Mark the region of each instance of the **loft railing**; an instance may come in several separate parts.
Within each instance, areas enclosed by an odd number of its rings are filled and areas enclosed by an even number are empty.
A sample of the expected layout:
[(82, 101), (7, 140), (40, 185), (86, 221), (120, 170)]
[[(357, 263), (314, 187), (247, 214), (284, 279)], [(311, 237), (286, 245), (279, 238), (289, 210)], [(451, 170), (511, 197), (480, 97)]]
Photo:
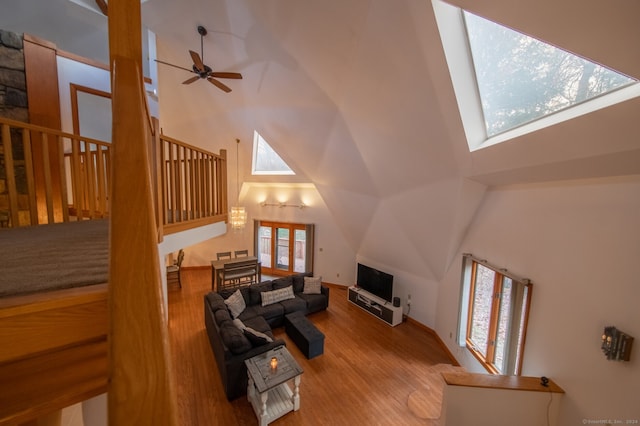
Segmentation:
[[(0, 169), (0, 227), (14, 227), (108, 217), (112, 147), (111, 143), (0, 117), (0, 154), (4, 155), (4, 175)], [(150, 152), (152, 156), (152, 174), (154, 178), (154, 193), (157, 209), (157, 222), (161, 235), (211, 223), (227, 220), (227, 205), (226, 150), (221, 150), (220, 154), (215, 154), (159, 133), (158, 120), (151, 119), (153, 139)]]
[(165, 135), (156, 133), (156, 141), (155, 145), (158, 149), (159, 171), (161, 175), (162, 201), (160, 208), (162, 213), (162, 221), (164, 225), (164, 233), (172, 233), (196, 226), (227, 220), (227, 207), (226, 150), (221, 150), (220, 155), (214, 154)]
[(88, 218), (104, 217), (108, 215), (108, 204), (109, 170), (110, 164), (109, 143), (0, 117), (0, 145), (4, 162), (4, 174), (0, 173), (0, 226), (5, 227), (27, 226)]

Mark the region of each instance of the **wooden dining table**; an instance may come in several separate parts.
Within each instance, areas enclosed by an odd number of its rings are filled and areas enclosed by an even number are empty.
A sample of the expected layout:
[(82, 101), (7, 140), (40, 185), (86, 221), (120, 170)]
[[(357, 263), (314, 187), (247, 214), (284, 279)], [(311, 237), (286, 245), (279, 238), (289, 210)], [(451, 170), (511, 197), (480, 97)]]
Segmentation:
[(219, 271), (223, 270), (225, 265), (231, 265), (244, 262), (251, 261), (255, 261), (258, 269), (259, 268), (258, 261), (257, 257), (253, 256), (245, 256), (231, 259), (211, 260), (212, 276), (212, 291), (216, 291), (220, 283), (218, 281)]

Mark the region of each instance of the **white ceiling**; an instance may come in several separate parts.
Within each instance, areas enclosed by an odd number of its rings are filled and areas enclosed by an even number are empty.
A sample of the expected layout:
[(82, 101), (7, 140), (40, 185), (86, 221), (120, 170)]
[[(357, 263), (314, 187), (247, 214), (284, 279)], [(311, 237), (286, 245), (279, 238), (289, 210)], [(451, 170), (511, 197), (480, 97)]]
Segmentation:
[[(257, 129), (301, 178), (314, 183), (354, 251), (365, 257), (379, 259), (418, 276), (436, 279), (442, 277), (488, 186), (530, 182), (640, 173), (640, 101), (633, 100), (470, 154), (431, 2), (423, 0), (335, 0), (313, 1), (287, 0), (150, 0), (142, 5), (143, 21), (157, 36), (157, 58), (189, 68), (191, 63), (187, 51), (201, 48), (196, 26), (203, 25), (209, 30), (204, 47), (204, 62), (219, 71), (241, 71), (244, 80), (224, 80), (233, 90), (228, 95), (202, 80), (186, 87), (179, 83), (188, 77), (187, 72), (160, 65), (158, 83), (161, 122), (166, 133), (183, 140), (200, 141), (210, 150), (235, 150), (235, 138), (242, 139), (242, 158), (249, 160), (253, 131)], [(451, 0), (455, 4), (640, 79), (640, 24), (640, 3), (633, 0), (600, 1), (590, 0), (538, 0), (534, 2)], [(67, 0), (0, 0), (0, 28), (35, 34), (55, 42), (60, 48), (97, 59), (106, 60), (106, 19)]]

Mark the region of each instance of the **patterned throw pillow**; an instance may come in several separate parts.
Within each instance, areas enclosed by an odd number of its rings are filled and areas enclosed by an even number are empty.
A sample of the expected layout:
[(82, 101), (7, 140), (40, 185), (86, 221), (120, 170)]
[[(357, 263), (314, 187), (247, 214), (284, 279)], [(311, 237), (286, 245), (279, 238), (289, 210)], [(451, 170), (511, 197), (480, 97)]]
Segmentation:
[(262, 301), (262, 306), (266, 306), (274, 303), (289, 299), (295, 298), (292, 285), (287, 287), (271, 291), (263, 292), (261, 293)]
[(234, 319), (238, 317), (244, 310), (246, 306), (244, 299), (240, 290), (239, 289), (224, 301), (227, 306), (231, 314)]
[(321, 294), (321, 283), (322, 277), (304, 277), (304, 287), (303, 294)]

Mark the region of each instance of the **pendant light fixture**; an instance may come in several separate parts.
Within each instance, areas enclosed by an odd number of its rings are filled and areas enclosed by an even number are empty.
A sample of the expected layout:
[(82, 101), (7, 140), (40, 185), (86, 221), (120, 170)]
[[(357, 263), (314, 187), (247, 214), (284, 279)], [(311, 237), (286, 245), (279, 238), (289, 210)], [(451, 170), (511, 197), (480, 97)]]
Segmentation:
[(243, 229), (246, 223), (247, 219), (247, 214), (245, 208), (239, 205), (240, 186), (239, 185), (239, 146), (240, 140), (236, 138), (236, 174), (237, 196), (237, 205), (231, 207), (230, 220), (231, 225), (232, 229), (237, 230)]

